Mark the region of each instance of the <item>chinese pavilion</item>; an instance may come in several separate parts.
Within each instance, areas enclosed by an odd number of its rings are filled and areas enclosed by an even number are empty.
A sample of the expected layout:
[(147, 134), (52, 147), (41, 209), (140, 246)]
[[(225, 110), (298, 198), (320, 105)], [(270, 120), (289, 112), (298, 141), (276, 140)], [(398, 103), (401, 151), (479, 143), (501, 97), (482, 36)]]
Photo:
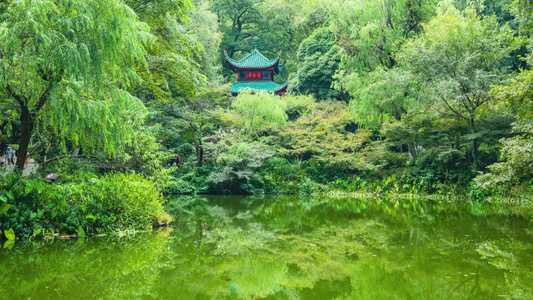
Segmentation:
[(277, 95), (282, 95), (286, 93), (288, 83), (278, 84), (274, 82), (274, 76), (279, 74), (284, 69), (284, 64), (280, 64), (280, 55), (276, 58), (271, 60), (267, 58), (258, 51), (257, 38), (255, 38), (255, 50), (251, 53), (242, 59), (237, 61), (229, 57), (226, 51), (224, 51), (227, 61), (234, 72), (236, 72), (239, 80), (231, 86), (230, 91), (234, 97), (247, 88), (252, 92), (263, 91), (274, 93)]

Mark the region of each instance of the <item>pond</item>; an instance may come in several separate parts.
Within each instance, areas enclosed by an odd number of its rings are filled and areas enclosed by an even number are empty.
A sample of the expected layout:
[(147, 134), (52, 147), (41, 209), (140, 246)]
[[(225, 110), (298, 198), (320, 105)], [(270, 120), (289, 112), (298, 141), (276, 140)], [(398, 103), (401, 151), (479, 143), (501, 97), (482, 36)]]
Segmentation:
[(174, 226), (149, 232), (109, 237), (94, 237), (83, 240), (51, 240), (17, 244), (11, 249), (0, 249), (0, 299), (402, 299), (533, 299), (533, 228), (532, 223), (533, 209), (531, 204), (486, 204), (447, 200), (339, 197), (191, 197), (170, 199), (166, 209), (177, 218)]

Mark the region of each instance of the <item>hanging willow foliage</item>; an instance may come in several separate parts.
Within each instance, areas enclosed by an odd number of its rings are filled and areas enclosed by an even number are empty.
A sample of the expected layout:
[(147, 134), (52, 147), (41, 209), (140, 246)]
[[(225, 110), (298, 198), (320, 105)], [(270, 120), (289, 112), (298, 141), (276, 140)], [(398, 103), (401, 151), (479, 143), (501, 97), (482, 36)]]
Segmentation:
[(20, 0), (11, 2), (2, 15), (0, 26), (0, 85), (1, 101), (16, 108), (15, 118), (19, 118), (22, 134), (19, 150), (20, 169), (25, 158), (27, 147), (34, 129), (40, 122), (47, 121), (57, 135), (81, 145), (87, 149), (102, 149), (112, 155), (134, 140), (136, 126), (140, 124), (145, 114), (145, 108), (139, 100), (128, 93), (127, 89), (140, 80), (136, 73), (135, 65), (145, 65), (145, 47), (154, 41), (147, 24), (139, 21), (132, 9), (119, 0)]

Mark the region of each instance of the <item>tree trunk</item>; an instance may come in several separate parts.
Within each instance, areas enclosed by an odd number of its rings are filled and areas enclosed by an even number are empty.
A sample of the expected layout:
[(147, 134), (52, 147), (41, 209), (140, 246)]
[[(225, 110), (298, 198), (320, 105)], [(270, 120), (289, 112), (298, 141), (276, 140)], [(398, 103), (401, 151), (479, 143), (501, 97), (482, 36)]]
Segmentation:
[(472, 143), (472, 156), (473, 162), (472, 166), (474, 170), (474, 171), (478, 171), (478, 154), (479, 142), (475, 136), (476, 132), (475, 115), (473, 112), (471, 115), (470, 124), (471, 128), (471, 132), (473, 136)]
[(406, 144), (408, 145), (407, 146), (408, 150), (411, 161), (411, 162), (415, 162), (416, 161), (418, 157), (417, 144), (414, 142), (410, 142)]
[(29, 144), (30, 142), (34, 127), (34, 122), (33, 117), (30, 112), (27, 106), (22, 106), (21, 109), (20, 119), (21, 125), (21, 136), (19, 144), (19, 148), (17, 152), (16, 169), (16, 173), (22, 174), (27, 156)]
[(198, 145), (197, 156), (197, 161), (199, 167), (203, 166), (203, 162), (204, 150), (201, 144)]

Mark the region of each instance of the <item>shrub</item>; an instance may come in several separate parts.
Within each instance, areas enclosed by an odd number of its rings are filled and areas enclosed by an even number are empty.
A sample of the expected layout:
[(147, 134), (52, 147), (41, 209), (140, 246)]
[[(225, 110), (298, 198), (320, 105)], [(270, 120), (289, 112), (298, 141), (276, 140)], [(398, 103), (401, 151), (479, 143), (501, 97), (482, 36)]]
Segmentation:
[(76, 232), (99, 233), (135, 229), (146, 229), (164, 222), (170, 222), (170, 216), (163, 211), (163, 198), (154, 183), (145, 179), (141, 175), (133, 174), (111, 174), (101, 177), (88, 173), (77, 173), (77, 177), (71, 177), (73, 181), (65, 183), (58, 182), (50, 185), (39, 179), (26, 179), (16, 175), (7, 177), (0, 186), (1, 199), (5, 199), (5, 205), (9, 206), (7, 210), (0, 210), (0, 229), (5, 230), (12, 228), (18, 236), (26, 237), (47, 234), (72, 234)]
[(198, 188), (190, 182), (187, 182), (182, 180), (178, 180), (175, 184), (170, 186), (166, 191), (167, 194), (172, 195), (194, 195), (198, 193)]
[(317, 191), (318, 184), (316, 182), (308, 178), (307, 178), (299, 184), (299, 194), (302, 195), (310, 195)]
[(218, 169), (211, 173), (208, 178), (212, 192), (217, 193), (250, 194), (265, 193), (261, 191), (264, 185), (262, 178), (258, 175), (259, 171), (267, 160), (274, 155), (264, 144), (253, 142), (251, 143), (238, 143), (229, 147), (228, 152), (220, 155), (217, 161), (219, 165)]
[(45, 183), (41, 180), (22, 179), (19, 175), (11, 175), (9, 176), (4, 176), (0, 182), (0, 230), (5, 231), (12, 228), (17, 236), (28, 236), (32, 235), (34, 230), (39, 230), (39, 224), (41, 219), (45, 218), (46, 207), (42, 198), (45, 193)]

